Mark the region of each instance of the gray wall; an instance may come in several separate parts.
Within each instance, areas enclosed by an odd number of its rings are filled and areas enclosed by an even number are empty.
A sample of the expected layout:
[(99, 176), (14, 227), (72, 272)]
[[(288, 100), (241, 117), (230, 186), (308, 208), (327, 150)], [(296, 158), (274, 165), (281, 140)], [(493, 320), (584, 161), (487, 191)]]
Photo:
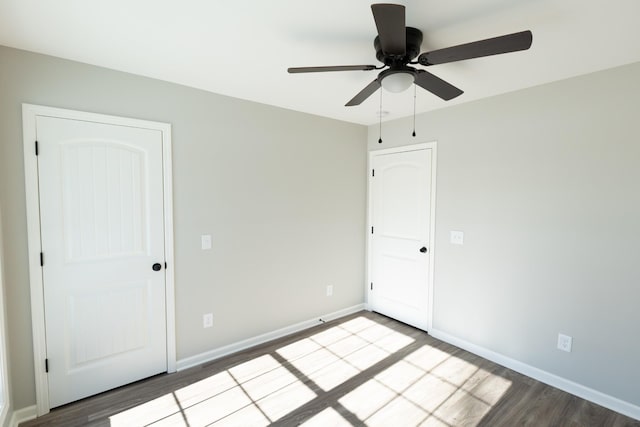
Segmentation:
[[(638, 123), (640, 106), (640, 63), (420, 115), (417, 119), (417, 138), (411, 138), (412, 122), (409, 118), (383, 124), (383, 145), (378, 145), (378, 126), (369, 126), (368, 145), (371, 150), (434, 140), (438, 141), (434, 310), (434, 328), (459, 338), (640, 406), (640, 342), (637, 338), (640, 321), (640, 251), (637, 244), (640, 239), (640, 127)], [(573, 336), (573, 353), (564, 353), (555, 349), (558, 332)], [(449, 244), (449, 231), (462, 230), (466, 234), (464, 247)]]
[[(640, 107), (640, 64), (636, 64), (420, 115), (417, 120), (418, 138), (411, 138), (411, 118), (383, 124), (384, 145), (377, 145), (377, 125), (368, 129), (369, 150), (438, 140), (438, 169), (434, 328), (640, 406), (637, 327), (640, 323), (640, 269), (636, 241), (640, 236), (640, 143), (636, 117)], [(20, 103), (27, 102), (173, 123), (174, 199), (178, 357), (183, 358), (322, 314), (363, 302), (366, 128), (225, 97), (167, 83), (49, 57), (0, 47), (0, 185), (10, 370), (13, 406), (18, 409), (35, 403), (33, 380)], [(574, 351), (568, 355), (555, 349), (558, 331), (574, 336)], [(212, 233), (215, 248), (209, 252), (199, 251), (199, 234)], [(453, 246), (448, 242), (449, 230), (465, 231), (465, 246)], [(200, 316), (209, 310), (214, 313), (214, 328), (202, 330)], [(335, 286), (333, 298), (323, 296), (327, 283)]]
[[(167, 122), (173, 124), (173, 143), (177, 350), (180, 359), (363, 302), (366, 175), (366, 127), (360, 126), (230, 98), (159, 81), (31, 53), (0, 47), (0, 202), (3, 213), (5, 283), (7, 303), (9, 358), (14, 409), (35, 404), (26, 230), (21, 118), (22, 102)], [(213, 251), (200, 251), (200, 233), (213, 235)], [(202, 329), (202, 313), (214, 312), (214, 328)], [(325, 286), (334, 284), (334, 296), (325, 297)]]

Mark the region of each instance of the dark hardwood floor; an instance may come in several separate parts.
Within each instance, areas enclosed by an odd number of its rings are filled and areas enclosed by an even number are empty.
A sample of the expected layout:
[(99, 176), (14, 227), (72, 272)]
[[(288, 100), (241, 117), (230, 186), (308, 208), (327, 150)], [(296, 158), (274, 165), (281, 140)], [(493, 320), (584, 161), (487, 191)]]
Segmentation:
[(312, 426), (537, 426), (640, 426), (639, 422), (536, 381), (431, 337), (424, 332), (375, 313), (362, 312), (175, 374), (161, 375), (52, 410), (49, 415), (21, 424), (22, 427), (49, 426), (218, 426), (303, 425)]

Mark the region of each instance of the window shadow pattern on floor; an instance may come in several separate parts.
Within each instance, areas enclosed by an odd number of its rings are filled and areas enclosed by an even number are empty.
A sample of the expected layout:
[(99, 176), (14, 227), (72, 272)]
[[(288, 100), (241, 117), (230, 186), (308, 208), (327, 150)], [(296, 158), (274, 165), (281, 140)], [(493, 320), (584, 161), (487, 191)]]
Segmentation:
[(484, 364), (482, 359), (430, 338), (425, 341), (424, 332), (392, 322), (381, 321), (361, 315), (327, 327), (316, 333), (236, 364), (201, 380), (109, 417), (111, 427), (138, 426), (246, 426), (291, 425), (320, 426), (361, 425), (373, 426), (408, 425), (443, 426), (478, 425), (498, 402), (511, 385), (511, 380), (492, 371), (494, 365)]

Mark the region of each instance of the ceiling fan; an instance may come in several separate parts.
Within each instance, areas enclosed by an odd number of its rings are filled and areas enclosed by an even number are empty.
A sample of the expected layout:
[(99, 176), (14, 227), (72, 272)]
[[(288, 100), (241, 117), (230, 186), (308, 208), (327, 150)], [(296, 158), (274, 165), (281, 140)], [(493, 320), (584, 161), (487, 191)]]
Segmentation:
[(436, 50), (419, 54), (423, 37), (422, 32), (415, 28), (405, 26), (405, 6), (393, 4), (373, 4), (371, 7), (378, 32), (378, 36), (373, 40), (377, 59), (385, 65), (363, 65), (299, 67), (288, 68), (288, 73), (300, 73), (363, 70), (361, 71), (382, 70), (375, 79), (348, 102), (346, 106), (359, 105), (381, 87), (393, 92), (402, 92), (414, 83), (444, 100), (449, 100), (461, 95), (463, 91), (427, 71), (410, 66), (417, 65), (428, 66), (528, 49), (532, 42), (532, 31), (524, 31)]

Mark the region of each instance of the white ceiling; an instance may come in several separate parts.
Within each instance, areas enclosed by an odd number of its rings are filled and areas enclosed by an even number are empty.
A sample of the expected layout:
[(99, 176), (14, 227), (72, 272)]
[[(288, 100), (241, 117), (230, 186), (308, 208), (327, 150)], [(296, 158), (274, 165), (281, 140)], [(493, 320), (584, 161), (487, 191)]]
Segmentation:
[[(358, 107), (344, 107), (345, 103), (377, 76), (375, 71), (361, 71), (289, 75), (285, 70), (291, 66), (377, 64), (373, 43), (376, 32), (369, 1), (357, 0), (248, 0), (240, 1), (192, 0), (0, 0), (0, 44), (173, 82), (217, 93), (360, 124), (377, 123), (380, 98), (378, 92)], [(466, 92), (448, 103), (419, 88), (417, 95), (418, 113), (629, 63), (640, 61), (640, 0), (447, 0), (411, 0), (397, 2), (406, 6), (406, 24), (424, 31), (422, 52), (529, 29), (533, 32), (533, 46), (526, 51), (429, 67), (430, 71)], [(383, 99), (384, 121), (413, 114), (413, 89), (401, 94), (385, 93)]]

